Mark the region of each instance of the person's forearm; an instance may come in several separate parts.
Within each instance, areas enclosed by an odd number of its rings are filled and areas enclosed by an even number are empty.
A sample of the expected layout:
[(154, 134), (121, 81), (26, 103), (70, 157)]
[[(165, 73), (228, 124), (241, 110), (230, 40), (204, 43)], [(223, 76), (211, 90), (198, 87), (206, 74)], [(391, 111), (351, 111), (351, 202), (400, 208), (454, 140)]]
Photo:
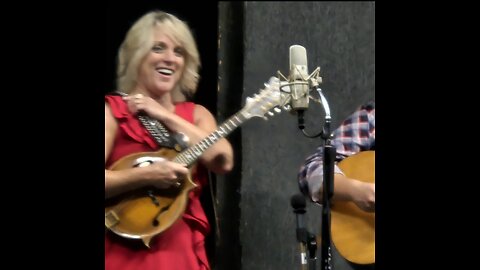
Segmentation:
[(138, 173), (136, 173), (137, 169), (133, 168), (119, 171), (105, 170), (105, 198), (109, 198), (117, 195), (129, 190), (140, 188), (144, 184), (139, 179)]
[(358, 180), (351, 179), (342, 174), (334, 174), (334, 191), (333, 195), (332, 200), (338, 200), (343, 201), (348, 200), (352, 200), (354, 199), (354, 195), (357, 188), (358, 182)]

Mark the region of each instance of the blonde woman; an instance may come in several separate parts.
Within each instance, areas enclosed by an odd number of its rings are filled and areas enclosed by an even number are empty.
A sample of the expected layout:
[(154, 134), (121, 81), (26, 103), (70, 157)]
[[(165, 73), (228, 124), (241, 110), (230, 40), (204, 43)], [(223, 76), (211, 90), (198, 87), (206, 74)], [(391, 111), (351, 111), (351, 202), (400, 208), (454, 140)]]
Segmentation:
[[(142, 124), (137, 116), (144, 115), (159, 121), (170, 133), (181, 133), (187, 136), (190, 144), (195, 144), (203, 139), (218, 127), (213, 115), (203, 106), (186, 101), (188, 96), (192, 96), (197, 89), (200, 60), (195, 41), (187, 24), (171, 14), (160, 11), (153, 11), (144, 15), (136, 21), (127, 33), (118, 53), (117, 82), (118, 90), (126, 94), (125, 96), (105, 95), (105, 200), (124, 193), (147, 186), (153, 186), (159, 189), (173, 188), (190, 172), (184, 164), (169, 161), (155, 162), (148, 166), (133, 167), (120, 170), (109, 170), (110, 166), (122, 158), (132, 153), (157, 151), (159, 147), (156, 140)], [(167, 270), (201, 270), (210, 269), (203, 240), (211, 228), (200, 203), (199, 197), (203, 186), (207, 184), (207, 170), (217, 173), (227, 173), (233, 168), (233, 152), (230, 143), (224, 138), (210, 146), (199, 158), (197, 169), (192, 174), (193, 181), (199, 186), (189, 193), (187, 208), (180, 219), (166, 230), (151, 240), (149, 249), (140, 241), (121, 237), (107, 230), (105, 236), (105, 270), (135, 269), (150, 270), (156, 269)]]

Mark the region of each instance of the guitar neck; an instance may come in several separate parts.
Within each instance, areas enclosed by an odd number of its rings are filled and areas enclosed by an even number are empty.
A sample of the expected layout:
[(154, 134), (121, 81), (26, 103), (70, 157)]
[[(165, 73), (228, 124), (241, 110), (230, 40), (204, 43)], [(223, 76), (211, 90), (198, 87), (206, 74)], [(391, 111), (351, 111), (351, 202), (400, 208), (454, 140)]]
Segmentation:
[(241, 111), (230, 117), (230, 118), (222, 124), (216, 130), (196, 144), (188, 148), (180, 153), (175, 157), (173, 161), (179, 163), (185, 164), (189, 167), (196, 162), (199, 157), (211, 146), (219, 140), (223, 138), (229, 134), (247, 120), (248, 118), (242, 115)]

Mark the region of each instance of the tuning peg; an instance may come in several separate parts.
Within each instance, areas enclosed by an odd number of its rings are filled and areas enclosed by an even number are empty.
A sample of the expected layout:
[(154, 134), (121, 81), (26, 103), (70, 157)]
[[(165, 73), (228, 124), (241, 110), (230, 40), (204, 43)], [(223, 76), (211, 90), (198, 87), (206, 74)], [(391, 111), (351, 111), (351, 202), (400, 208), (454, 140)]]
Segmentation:
[(276, 113), (280, 113), (281, 111), (282, 110), (276, 107), (273, 109)]
[(267, 114), (271, 116), (274, 116), (274, 113), (270, 111), (268, 111)]
[(291, 110), (291, 106), (288, 104), (286, 105), (283, 106), (283, 107), (286, 111), (290, 111)]

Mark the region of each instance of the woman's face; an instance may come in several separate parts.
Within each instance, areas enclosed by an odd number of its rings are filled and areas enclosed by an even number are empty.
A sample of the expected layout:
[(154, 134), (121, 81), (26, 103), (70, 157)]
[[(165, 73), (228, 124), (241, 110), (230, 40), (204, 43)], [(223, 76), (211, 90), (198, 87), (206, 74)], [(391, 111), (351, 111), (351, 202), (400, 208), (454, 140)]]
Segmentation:
[(138, 80), (139, 86), (154, 94), (159, 95), (172, 91), (180, 79), (184, 70), (185, 58), (185, 53), (184, 48), (173, 40), (163, 32), (158, 29), (154, 31), (153, 36), (154, 43), (150, 51), (144, 58), (139, 67)]

